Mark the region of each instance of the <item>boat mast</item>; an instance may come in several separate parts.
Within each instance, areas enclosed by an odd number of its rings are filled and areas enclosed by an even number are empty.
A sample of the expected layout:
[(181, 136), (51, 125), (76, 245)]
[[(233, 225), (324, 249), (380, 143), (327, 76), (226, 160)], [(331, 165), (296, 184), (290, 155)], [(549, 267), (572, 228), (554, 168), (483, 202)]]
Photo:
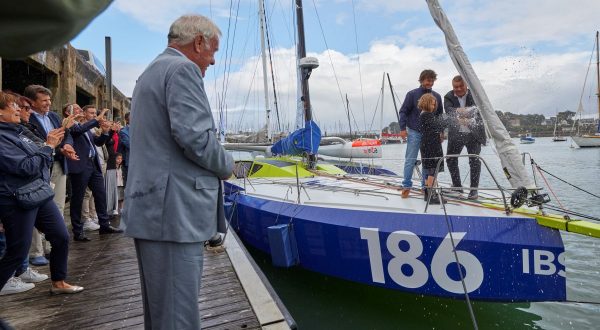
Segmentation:
[(600, 50), (599, 41), (599, 31), (597, 31), (596, 34), (596, 46), (597, 64), (596, 62), (597, 70), (597, 88), (598, 108), (598, 114), (599, 118), (598, 119), (599, 123), (598, 124), (598, 130), (600, 133), (600, 55), (599, 48)]
[(264, 4), (264, 0), (259, 0), (259, 12), (260, 26), (261, 46), (261, 50), (262, 66), (263, 74), (264, 94), (265, 98), (266, 120), (266, 133), (268, 142), (272, 142), (272, 133), (270, 127), (270, 107), (268, 93), (269, 95), (268, 82), (266, 61), (265, 40), (265, 19)]
[[(296, 13), (297, 19), (298, 39), (297, 54), (299, 63), (306, 57), (306, 52), (303, 15), (303, 9), (302, 0), (296, 0)], [(311, 110), (308, 79), (310, 76), (311, 70), (302, 67), (300, 68), (301, 76), (301, 100), (303, 103), (305, 121), (309, 121), (312, 120), (312, 115)]]
[[(385, 75), (386, 73), (384, 71), (382, 78), (381, 97), (381, 108), (380, 121), (379, 138), (381, 142), (383, 139), (383, 113), (384, 101), (385, 79)], [(390, 132), (391, 134), (391, 129)]]

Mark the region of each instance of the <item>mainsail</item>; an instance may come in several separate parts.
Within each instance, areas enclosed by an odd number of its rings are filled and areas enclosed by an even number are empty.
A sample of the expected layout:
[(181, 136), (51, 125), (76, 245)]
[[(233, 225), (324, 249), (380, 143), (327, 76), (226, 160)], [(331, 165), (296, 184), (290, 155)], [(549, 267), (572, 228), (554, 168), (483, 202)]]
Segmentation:
[(535, 184), (527, 173), (521, 160), (521, 156), (516, 145), (511, 139), (507, 131), (495, 112), (487, 96), (479, 79), (473, 69), (448, 19), (437, 0), (426, 0), (432, 17), (439, 28), (443, 31), (450, 57), (459, 73), (467, 83), (471, 90), (476, 103), (484, 120), (484, 124), (493, 141), (500, 158), (502, 166), (512, 187), (515, 188), (523, 186), (530, 189), (535, 188)]

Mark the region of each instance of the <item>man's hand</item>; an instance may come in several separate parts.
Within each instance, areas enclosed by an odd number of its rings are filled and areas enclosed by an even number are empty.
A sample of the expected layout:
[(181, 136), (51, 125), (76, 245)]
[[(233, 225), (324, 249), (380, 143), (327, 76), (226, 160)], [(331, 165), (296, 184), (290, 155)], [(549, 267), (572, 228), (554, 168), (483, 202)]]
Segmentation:
[(406, 142), (407, 140), (407, 130), (401, 130), (399, 134), (402, 139), (403, 142)]
[(100, 122), (105, 120), (105, 114), (110, 110), (106, 108), (105, 108), (103, 109), (102, 109), (100, 113), (96, 118), (96, 120), (98, 120)]
[(440, 143), (443, 143), (445, 139), (445, 137), (444, 132), (441, 132), (440, 135)]
[(100, 127), (103, 133), (106, 134), (110, 131), (111, 128), (113, 123), (109, 121), (103, 119), (101, 120), (100, 121)]
[(66, 144), (62, 147), (60, 151), (65, 157), (71, 160), (79, 160), (79, 158), (74, 149), (70, 144)]
[(465, 126), (469, 126), (470, 122), (470, 119), (466, 118), (459, 118), (458, 121), (460, 125)]
[(49, 132), (48, 131), (47, 137), (46, 144), (54, 149), (55, 148), (60, 144), (64, 137), (65, 131), (65, 129), (61, 127), (61, 128), (54, 129)]
[(84, 118), (83, 114), (71, 114), (63, 120), (62, 125), (62, 127), (67, 128), (67, 129), (72, 127), (77, 121), (83, 118)]
[(118, 122), (113, 122), (111, 128), (111, 130), (115, 132), (119, 132), (121, 129), (121, 124)]

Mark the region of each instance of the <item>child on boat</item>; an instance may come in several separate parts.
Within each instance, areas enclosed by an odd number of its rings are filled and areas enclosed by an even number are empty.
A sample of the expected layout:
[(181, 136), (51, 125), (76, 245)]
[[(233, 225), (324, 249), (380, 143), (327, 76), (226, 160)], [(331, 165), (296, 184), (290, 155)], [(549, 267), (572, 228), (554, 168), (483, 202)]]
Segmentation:
[(438, 162), (440, 163), (439, 172), (444, 171), (444, 162), (439, 160), (443, 157), (442, 140), (442, 134), (444, 129), (444, 125), (441, 117), (435, 115), (437, 104), (436, 99), (430, 92), (421, 96), (418, 101), (417, 107), (421, 110), (420, 117), (420, 128), (422, 136), (420, 146), (423, 168), (423, 177), (425, 178), (424, 199), (431, 204), (439, 204), (440, 201), (445, 202), (432, 188), (436, 186), (435, 177), (435, 173)]

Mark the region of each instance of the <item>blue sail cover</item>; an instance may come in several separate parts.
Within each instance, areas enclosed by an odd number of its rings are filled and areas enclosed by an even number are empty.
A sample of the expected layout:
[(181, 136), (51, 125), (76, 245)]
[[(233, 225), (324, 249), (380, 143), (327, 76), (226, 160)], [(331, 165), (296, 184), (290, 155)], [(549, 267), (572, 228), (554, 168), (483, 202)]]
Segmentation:
[(275, 143), (271, 148), (272, 155), (301, 155), (305, 153), (312, 154), (316, 154), (321, 140), (321, 131), (317, 124), (313, 120), (305, 122), (305, 127), (295, 131), (285, 138)]

